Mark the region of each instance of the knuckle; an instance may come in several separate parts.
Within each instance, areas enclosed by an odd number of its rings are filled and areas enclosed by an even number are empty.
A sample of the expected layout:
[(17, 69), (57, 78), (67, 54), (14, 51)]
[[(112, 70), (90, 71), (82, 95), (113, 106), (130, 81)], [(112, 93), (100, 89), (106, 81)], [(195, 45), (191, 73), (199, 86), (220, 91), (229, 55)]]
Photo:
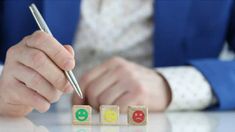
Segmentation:
[(119, 68), (119, 70), (125, 73), (130, 71), (130, 70), (127, 66), (123, 65), (121, 65), (117, 68)]
[(118, 78), (123, 76), (123, 72), (122, 69), (118, 68), (114, 70), (112, 75), (114, 78)]
[(131, 69), (129, 67), (131, 66), (125, 61), (121, 61), (120, 63), (119, 61), (119, 66), (124, 69), (127, 70)]
[(47, 41), (52, 37), (50, 35), (44, 32), (40, 31), (37, 31), (33, 33), (34, 34), (29, 37), (31, 38), (26, 41), (26, 45), (34, 47), (38, 47), (43, 43), (46, 41)]
[(137, 83), (136, 87), (135, 85), (135, 90), (134, 90), (137, 96), (138, 95), (145, 95), (147, 93), (147, 89), (142, 85)]
[(6, 56), (9, 57), (15, 54), (16, 50), (15, 46), (10, 47), (7, 51)]
[(22, 43), (27, 44), (28, 40), (29, 40), (30, 36), (27, 36), (23, 37), (23, 38), (21, 42), (24, 42)]
[(120, 57), (113, 57), (110, 61), (110, 63), (123, 63), (124, 61), (124, 59)]
[(134, 72), (132, 72), (132, 68), (131, 70), (128, 66), (120, 65), (117, 69), (117, 73), (122, 74), (124, 76), (126, 76), (130, 78), (134, 77)]
[(46, 61), (44, 53), (40, 52), (42, 51), (35, 50), (33, 51), (32, 51), (30, 56), (31, 62), (31, 64), (32, 62), (36, 69), (37, 69), (44, 65)]
[(57, 91), (56, 92), (53, 96), (51, 96), (49, 100), (50, 100), (51, 103), (55, 103), (56, 102), (60, 99), (61, 95), (61, 93)]
[(130, 71), (126, 71), (124, 74), (128, 76), (129, 79), (135, 81), (137, 78), (136, 73), (129, 70)]
[(67, 81), (66, 80), (65, 76), (59, 76), (55, 77), (54, 81), (52, 83), (55, 87), (63, 92), (64, 92), (64, 91), (68, 86), (69, 88), (69, 82)]
[(41, 105), (37, 107), (40, 107), (40, 112), (45, 112), (49, 109), (50, 105), (48, 102), (44, 102), (43, 104), (40, 100), (42, 99), (39, 99), (38, 93), (34, 92), (32, 92), (30, 96), (30, 98), (35, 104), (39, 104)]
[(60, 90), (60, 91), (65, 92), (67, 92), (65, 91), (71, 87), (71, 86), (70, 82), (66, 80), (65, 80), (63, 84), (62, 82), (60, 86), (58, 86)]
[[(61, 59), (65, 59), (65, 57), (62, 56), (63, 51), (64, 52), (62, 49), (57, 49), (54, 55), (53, 54), (53, 58), (63, 57), (64, 58), (59, 58)], [(71, 56), (71, 58), (72, 58), (72, 57)]]
[(30, 81), (28, 85), (29, 85), (29, 87), (33, 86), (40, 85), (42, 81), (42, 78), (40, 77), (41, 76), (36, 73), (34, 73), (34, 74)]
[(50, 35), (44, 32), (40, 31), (37, 31), (33, 33), (31, 40), (34, 40), (30, 42), (33, 42), (29, 44), (33, 45), (39, 45), (44, 42), (50, 39)]
[(62, 53), (63, 52), (65, 51), (62, 50), (58, 50), (55, 54), (53, 58), (56, 58), (54, 59), (59, 61), (56, 62), (58, 66), (59, 65), (62, 69), (66, 70), (65, 69), (69, 70), (67, 69), (73, 69), (75, 65), (75, 60), (72, 56), (68, 56)]

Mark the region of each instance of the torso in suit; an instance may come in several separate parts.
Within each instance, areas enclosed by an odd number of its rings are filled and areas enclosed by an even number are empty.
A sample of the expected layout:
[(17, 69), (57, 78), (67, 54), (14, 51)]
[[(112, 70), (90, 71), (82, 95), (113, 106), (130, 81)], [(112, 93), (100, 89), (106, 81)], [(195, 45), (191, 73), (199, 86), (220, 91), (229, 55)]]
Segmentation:
[[(221, 61), (217, 59), (226, 40), (229, 44), (231, 49), (235, 50), (235, 37), (234, 33), (235, 15), (234, 2), (230, 0), (204, 1), (185, 0), (175, 1), (155, 0), (154, 7), (155, 11), (154, 18), (154, 23), (155, 27), (154, 34), (154, 47), (154, 67), (185, 65), (192, 65), (198, 69), (203, 74), (210, 84), (218, 101), (218, 105), (212, 108), (217, 109), (235, 109), (235, 61)], [(77, 23), (79, 22), (80, 0), (55, 1), (45, 0), (38, 1), (34, 0), (30, 1), (26, 0), (21, 0), (20, 2), (3, 0), (0, 3), (1, 8), (0, 13), (1, 22), (0, 27), (1, 42), (0, 49), (0, 59), (3, 64), (7, 49), (21, 40), (25, 36), (30, 34), (38, 28), (28, 8), (32, 1), (38, 6), (52, 31), (54, 35), (63, 44), (72, 43)]]

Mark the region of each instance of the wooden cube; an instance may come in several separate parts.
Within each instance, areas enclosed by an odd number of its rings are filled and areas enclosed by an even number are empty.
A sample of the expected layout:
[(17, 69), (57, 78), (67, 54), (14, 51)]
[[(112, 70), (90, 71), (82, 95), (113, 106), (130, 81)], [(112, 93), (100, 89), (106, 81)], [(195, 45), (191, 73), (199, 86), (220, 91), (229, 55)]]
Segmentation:
[(104, 105), (100, 106), (100, 118), (101, 124), (106, 125), (113, 125), (118, 124), (119, 118), (119, 106), (115, 105)]
[(92, 108), (88, 105), (74, 105), (72, 109), (72, 114), (73, 114), (72, 116), (73, 120), (72, 118), (72, 123), (75, 125), (86, 125), (91, 124), (92, 118)]
[(128, 124), (133, 125), (145, 125), (147, 124), (148, 116), (148, 109), (144, 106), (128, 106)]

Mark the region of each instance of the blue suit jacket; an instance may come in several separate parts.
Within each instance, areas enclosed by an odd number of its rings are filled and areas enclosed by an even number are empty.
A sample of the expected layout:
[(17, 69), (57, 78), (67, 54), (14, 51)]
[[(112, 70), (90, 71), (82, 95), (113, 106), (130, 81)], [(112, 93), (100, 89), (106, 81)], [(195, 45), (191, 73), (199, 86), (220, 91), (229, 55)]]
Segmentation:
[[(217, 59), (225, 41), (229, 43), (231, 49), (235, 51), (235, 9), (234, 2), (230, 0), (204, 1), (190, 0), (171, 1), (167, 0), (156, 0), (154, 4), (155, 9), (154, 20), (155, 24), (154, 37), (154, 66), (156, 67), (165, 66), (192, 65), (202, 72), (212, 87), (215, 95), (219, 101), (218, 105), (214, 106), (215, 109), (235, 109), (235, 61), (221, 61)], [(62, 0), (58, 1), (46, 0), (22, 0), (19, 2), (11, 0), (2, 0), (0, 3), (0, 37), (0, 59), (4, 64), (4, 61), (7, 49), (21, 40), (26, 35), (28, 35), (38, 29), (34, 20), (28, 8), (29, 4), (33, 2), (37, 5), (42, 13), (55, 37), (62, 43), (72, 43), (73, 38), (79, 18), (80, 4), (80, 0)]]

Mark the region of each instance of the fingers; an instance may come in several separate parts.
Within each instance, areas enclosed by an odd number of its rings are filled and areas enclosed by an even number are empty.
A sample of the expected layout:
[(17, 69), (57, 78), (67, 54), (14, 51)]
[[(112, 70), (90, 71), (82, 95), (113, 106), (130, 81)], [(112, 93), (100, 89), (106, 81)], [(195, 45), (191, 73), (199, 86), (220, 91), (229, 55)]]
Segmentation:
[[(50, 106), (50, 103), (54, 102), (58, 100), (62, 93), (60, 91), (64, 92), (68, 92), (73, 91), (73, 89), (62, 70), (69, 70), (73, 69), (75, 63), (74, 58), (74, 53), (72, 47), (67, 45), (63, 46), (51, 36), (45, 33), (41, 32), (35, 32), (33, 35), (26, 37), (20, 42), (14, 46), (13, 46), (7, 51), (6, 60), (2, 76), (1, 83), (1, 102), (8, 104), (9, 108), (13, 107), (18, 108), (20, 112), (16, 115), (21, 115), (26, 114), (34, 108), (40, 112), (44, 112), (48, 110)], [(7, 109), (11, 112), (15, 110)]]
[[(112, 87), (120, 79), (120, 75), (122, 74), (119, 73), (121, 68), (118, 67), (124, 67), (123, 65), (125, 64), (125, 60), (122, 59), (118, 57), (116, 57), (98, 66), (89, 72), (85, 74), (81, 77), (80, 83), (82, 88), (83, 88), (88, 99), (88, 101), (94, 108), (98, 108), (99, 104), (99, 96), (106, 90)], [(116, 98), (112, 98), (112, 103), (115, 99)], [(119, 93), (116, 93), (118, 94), (114, 96), (118, 96)], [(106, 102), (109, 103), (111, 102)]]
[(92, 70), (87, 73), (86, 73), (81, 77), (80, 81), (79, 81), (82, 88), (86, 89), (86, 88), (89, 84), (91, 82), (103, 74), (104, 74), (104, 73), (106, 70), (106, 68), (102, 66), (100, 66), (96, 67), (96, 68)]
[(72, 47), (73, 46), (68, 45), (64, 45), (64, 47), (73, 57), (74, 55), (74, 51)]
[(85, 104), (85, 98), (81, 99), (80, 96), (79, 98), (76, 92), (73, 92), (72, 98), (71, 98), (72, 100), (72, 104), (75, 105), (80, 105)]
[(116, 84), (112, 85), (113, 86), (109, 88), (104, 91), (98, 98), (99, 104), (102, 105), (110, 105), (114, 104), (115, 100), (121, 96), (125, 93), (126, 93), (126, 89), (124, 85), (123, 87), (120, 83), (114, 83)]
[(112, 74), (113, 76), (113, 71), (107, 71), (107, 74), (106, 72), (102, 75), (96, 79), (91, 82), (87, 87), (85, 90), (85, 92), (88, 98), (88, 102), (93, 106), (96, 108), (98, 108), (99, 104), (97, 99), (102, 92), (112, 86), (117, 80), (114, 75), (113, 77)]
[(50, 59), (62, 69), (65, 70), (69, 70), (73, 69), (75, 65), (74, 56), (70, 53), (52, 36), (44, 32), (40, 31), (36, 31), (32, 36), (26, 39), (25, 40), (26, 45), (29, 47), (38, 49), (45, 53), (46, 55), (50, 57)]
[(18, 66), (15, 73), (17, 74), (13, 75), (17, 78), (16, 79), (22, 82), (29, 88), (30, 88), (38, 93), (46, 99), (49, 101), (47, 102), (53, 103), (59, 100), (59, 99), (62, 94), (62, 92), (61, 92), (55, 88), (46, 80), (39, 74), (30, 68), (25, 66), (21, 64), (18, 64)]
[(116, 100), (113, 104), (118, 105), (120, 107), (120, 111), (123, 113), (127, 112), (128, 107), (129, 105), (133, 105), (133, 104), (137, 105), (136, 100), (137, 102), (136, 96), (133, 94), (129, 92), (126, 92), (126, 93), (122, 95), (122, 96), (117, 99)]
[(80, 80), (81, 84), (82, 87), (86, 89), (87, 86), (92, 82), (101, 76), (106, 72), (108, 71), (112, 71), (116, 69), (120, 64), (123, 64), (124, 60), (118, 57), (113, 57), (115, 58), (111, 59), (108, 61), (96, 67), (87, 73), (82, 76)]
[(72, 91), (72, 87), (71, 86), (67, 80), (64, 73), (63, 73), (61, 69), (54, 64), (44, 53), (39, 50), (31, 48), (24, 48), (24, 50), (16, 50), (15, 56), (14, 56), (19, 62), (20, 63), (31, 68), (37, 72), (43, 77), (47, 80), (56, 88), (63, 92), (68, 91)]
[(18, 82), (17, 87), (14, 92), (18, 94), (15, 94), (15, 97), (13, 97), (10, 99), (14, 101), (11, 102), (18, 102), (20, 106), (21, 105), (25, 105), (30, 106), (34, 108), (38, 111), (41, 112), (45, 112), (50, 108), (50, 104), (45, 98), (41, 96), (36, 92), (32, 90), (29, 88), (28, 88), (24, 85), (20, 83), (19, 84)]

